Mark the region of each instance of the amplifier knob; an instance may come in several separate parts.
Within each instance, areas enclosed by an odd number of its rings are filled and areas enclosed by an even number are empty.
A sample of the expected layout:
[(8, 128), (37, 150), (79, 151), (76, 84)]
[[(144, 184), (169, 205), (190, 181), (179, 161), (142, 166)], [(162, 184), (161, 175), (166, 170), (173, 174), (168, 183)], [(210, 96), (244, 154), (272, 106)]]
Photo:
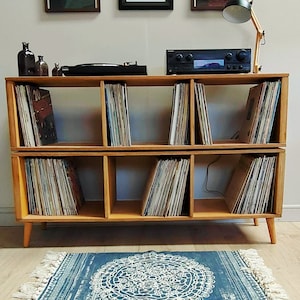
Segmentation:
[(186, 58), (187, 61), (192, 61), (193, 57), (193, 53), (192, 55), (191, 53), (187, 55)]
[(233, 56), (234, 55), (230, 52), (228, 52), (225, 57), (227, 60), (231, 60)]
[(183, 55), (181, 54), (177, 54), (176, 56), (176, 60), (179, 61), (181, 61), (183, 59)]
[(247, 57), (247, 51), (245, 50), (241, 50), (237, 52), (236, 57), (238, 61), (242, 61), (246, 59)]

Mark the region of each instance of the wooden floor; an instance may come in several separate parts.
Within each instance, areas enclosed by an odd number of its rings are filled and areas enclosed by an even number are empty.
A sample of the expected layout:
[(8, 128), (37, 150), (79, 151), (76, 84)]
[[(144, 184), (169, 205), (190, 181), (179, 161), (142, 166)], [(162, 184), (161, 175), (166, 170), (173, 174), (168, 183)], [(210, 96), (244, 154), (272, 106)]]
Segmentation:
[(196, 251), (219, 250), (256, 249), (268, 267), (272, 269), (274, 276), (286, 291), (291, 299), (300, 300), (300, 223), (288, 222), (276, 222), (277, 238), (277, 244), (274, 245), (270, 243), (266, 222), (261, 221), (258, 227), (250, 223), (229, 223), (211, 222), (187, 224), (137, 224), (93, 225), (69, 225), (61, 226), (50, 225), (46, 230), (42, 230), (40, 226), (34, 226), (31, 238), (30, 248), (23, 248), (23, 227), (0, 227), (0, 300), (14, 299), (10, 296), (22, 283), (27, 281), (32, 270), (37, 266), (48, 250), (75, 252), (122, 252), (155, 250), (160, 251)]

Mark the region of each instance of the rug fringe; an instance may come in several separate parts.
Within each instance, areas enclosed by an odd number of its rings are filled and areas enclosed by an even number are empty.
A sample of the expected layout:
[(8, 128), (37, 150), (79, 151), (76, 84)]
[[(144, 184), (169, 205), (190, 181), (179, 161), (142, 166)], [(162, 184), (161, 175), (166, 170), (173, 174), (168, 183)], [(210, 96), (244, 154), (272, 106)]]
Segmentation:
[(240, 250), (238, 251), (250, 270), (254, 275), (259, 284), (264, 291), (266, 295), (268, 300), (285, 300), (289, 298), (285, 291), (279, 284), (275, 282), (275, 278), (273, 277), (272, 270), (265, 266), (263, 259), (258, 255), (257, 250), (253, 249), (246, 250)]
[(31, 300), (36, 300), (39, 296), (46, 286), (48, 282), (51, 277), (55, 272), (67, 254), (66, 252), (59, 252), (49, 251), (41, 262), (39, 266), (34, 270), (30, 276), (32, 278), (34, 278), (34, 281), (28, 282), (22, 285), (19, 289), (19, 291), (13, 294), (13, 298)]

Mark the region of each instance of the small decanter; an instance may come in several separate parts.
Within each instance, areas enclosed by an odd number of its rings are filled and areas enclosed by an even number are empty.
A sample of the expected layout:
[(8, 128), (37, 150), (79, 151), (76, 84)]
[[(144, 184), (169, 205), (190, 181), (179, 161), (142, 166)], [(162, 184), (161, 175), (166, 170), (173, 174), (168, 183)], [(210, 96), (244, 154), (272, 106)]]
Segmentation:
[(35, 64), (35, 71), (37, 76), (46, 76), (50, 75), (48, 73), (48, 65), (44, 60), (42, 55), (40, 55), (39, 54), (38, 59)]
[(18, 72), (19, 76), (34, 76), (35, 74), (35, 55), (29, 49), (29, 43), (27, 42), (23, 42), (22, 45), (23, 45), (23, 49), (22, 50), (18, 52), (17, 58), (18, 62)]
[(54, 68), (52, 70), (52, 76), (62, 76), (62, 71), (59, 66), (59, 63), (55, 63)]

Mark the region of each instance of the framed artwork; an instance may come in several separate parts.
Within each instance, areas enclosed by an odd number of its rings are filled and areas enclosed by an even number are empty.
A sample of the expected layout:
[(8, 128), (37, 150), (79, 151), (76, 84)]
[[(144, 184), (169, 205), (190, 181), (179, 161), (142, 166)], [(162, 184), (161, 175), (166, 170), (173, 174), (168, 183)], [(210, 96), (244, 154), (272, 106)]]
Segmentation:
[(45, 0), (45, 11), (50, 13), (53, 12), (100, 12), (100, 0)]
[(223, 10), (224, 7), (228, 1), (229, 0), (191, 0), (191, 10)]
[(150, 1), (136, 0), (119, 0), (119, 10), (173, 10), (173, 0), (154, 0)]

